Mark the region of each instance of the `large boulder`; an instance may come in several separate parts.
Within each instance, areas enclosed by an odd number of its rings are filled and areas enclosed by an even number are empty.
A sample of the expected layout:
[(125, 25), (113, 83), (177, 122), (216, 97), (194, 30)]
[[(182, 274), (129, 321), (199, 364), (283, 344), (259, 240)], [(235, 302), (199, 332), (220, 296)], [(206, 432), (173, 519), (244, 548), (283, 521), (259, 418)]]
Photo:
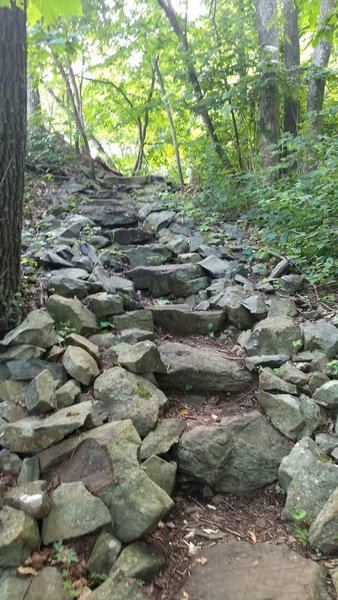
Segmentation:
[(11, 331), (1, 340), (0, 345), (4, 347), (21, 344), (25, 344), (48, 349), (58, 342), (58, 337), (54, 329), (54, 320), (46, 311), (42, 309), (31, 311), (26, 318), (21, 324)]
[(287, 455), (290, 449), (290, 445), (267, 421), (259, 412), (255, 411), (242, 416), (230, 417), (223, 418), (221, 423), (207, 426), (198, 426), (183, 433), (178, 446), (178, 469), (190, 479), (196, 480), (208, 485), (214, 490), (224, 492), (244, 492), (257, 489), (276, 480), (278, 473), (278, 468), (283, 457)]
[(4, 447), (16, 452), (29, 454), (33, 454), (50, 446), (61, 440), (67, 435), (78, 429), (88, 423), (92, 423), (93, 419), (93, 411), (91, 401), (79, 403), (74, 411), (71, 411), (67, 408), (61, 409), (54, 414), (43, 419), (38, 417), (26, 417), (15, 422), (7, 424), (0, 436), (0, 442)]
[(251, 327), (255, 320), (253, 316), (247, 308), (243, 304), (249, 295), (241, 286), (237, 285), (238, 286), (231, 286), (227, 287), (217, 295), (211, 298), (210, 304), (212, 308), (219, 308), (224, 310), (229, 322), (239, 329), (247, 329)]
[(309, 541), (312, 547), (318, 550), (324, 554), (337, 553), (338, 549), (338, 539), (337, 535), (338, 525), (338, 486), (332, 493), (312, 524), (309, 531)]
[(224, 310), (205, 311), (199, 310), (192, 310), (191, 306), (183, 304), (178, 305), (172, 304), (171, 305), (155, 306), (150, 307), (153, 317), (155, 326), (163, 329), (172, 333), (176, 333), (180, 335), (187, 335), (200, 334), (205, 335), (219, 331), (224, 323)]
[(187, 385), (190, 391), (194, 392), (207, 391), (234, 392), (239, 391), (245, 388), (251, 380), (251, 376), (249, 372), (239, 365), (237, 361), (233, 361), (225, 358), (218, 352), (213, 350), (194, 347), (179, 343), (173, 342), (166, 342), (159, 346), (161, 358), (167, 369), (167, 373), (158, 375), (158, 380), (161, 386), (165, 388), (178, 388), (182, 390), (187, 390)]
[(272, 394), (264, 391), (260, 391), (255, 394), (257, 399), (274, 426), (282, 433), (292, 440), (297, 441), (306, 436), (310, 436), (317, 429), (326, 423), (327, 417), (325, 411), (318, 406), (314, 401), (303, 394), (297, 398), (289, 394)]
[(62, 484), (51, 494), (51, 508), (49, 514), (43, 521), (42, 534), (43, 543), (46, 545), (58, 540), (66, 540), (78, 537), (92, 532), (107, 524), (111, 523), (111, 516), (109, 510), (101, 500), (90, 493), (86, 488), (82, 482), (74, 482)]
[(295, 349), (299, 349), (302, 345), (302, 333), (300, 327), (294, 323), (291, 319), (284, 317), (274, 317), (265, 319), (257, 323), (248, 339), (244, 342), (244, 346), (249, 356), (262, 354), (265, 355), (271, 355), (284, 354), (290, 356), (294, 355)]
[(68, 374), (73, 378), (84, 385), (89, 385), (93, 383), (95, 379), (100, 373), (100, 371), (94, 358), (85, 350), (79, 347), (73, 346), (68, 346), (62, 358), (62, 362)]
[(303, 515), (302, 524), (311, 525), (327, 501), (332, 492), (338, 487), (338, 466), (330, 461), (311, 438), (303, 438), (294, 446), (289, 454), (282, 459), (278, 473), (280, 483), (287, 493), (286, 501), (282, 516), (284, 520), (298, 521), (298, 511), (301, 510)]
[(304, 350), (321, 350), (330, 358), (334, 357), (338, 352), (338, 330), (335, 326), (324, 319), (314, 322), (307, 321), (301, 324), (301, 329), (304, 339)]
[(96, 316), (90, 311), (76, 298), (67, 298), (54, 294), (47, 300), (47, 309), (54, 319), (59, 325), (66, 324), (76, 329), (79, 333), (84, 335), (94, 333), (97, 329)]
[(147, 380), (132, 373), (127, 371), (121, 367), (114, 367), (101, 374), (96, 380), (94, 386), (94, 395), (96, 399), (105, 402), (108, 406), (112, 418), (117, 420), (130, 418), (133, 422), (139, 434), (143, 437), (156, 425), (159, 416), (167, 403), (167, 398), (157, 387)]
[(181, 265), (172, 265), (137, 267), (127, 272), (128, 277), (133, 281), (137, 289), (149, 289), (153, 296), (157, 297), (171, 294), (177, 297), (186, 297), (197, 292), (202, 289), (206, 288), (208, 284), (208, 278), (204, 275), (203, 270), (199, 266), (187, 264)]
[(16, 567), (30, 555), (32, 551), (38, 550), (40, 543), (40, 538), (38, 526), (36, 520), (24, 512), (8, 506), (4, 506), (0, 513), (0, 568)]
[(202, 555), (204, 561), (196, 559), (191, 574), (184, 583), (184, 593), (176, 598), (220, 600), (330, 600), (326, 584), (326, 572), (319, 564), (304, 558), (288, 548), (286, 544), (275, 545), (267, 542), (254, 544), (246, 542), (234, 542), (230, 543), (221, 543), (208, 548), (203, 548)]

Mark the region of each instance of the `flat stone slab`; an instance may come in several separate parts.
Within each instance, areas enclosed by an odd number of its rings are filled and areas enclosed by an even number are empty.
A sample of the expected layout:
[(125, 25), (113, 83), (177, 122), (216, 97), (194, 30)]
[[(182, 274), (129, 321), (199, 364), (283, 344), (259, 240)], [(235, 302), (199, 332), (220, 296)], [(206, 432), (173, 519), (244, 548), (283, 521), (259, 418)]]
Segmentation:
[(176, 599), (189, 598), (193, 600), (331, 600), (326, 590), (326, 577), (324, 569), (318, 564), (299, 555), (288, 548), (285, 544), (275, 545), (266, 542), (253, 545), (246, 542), (236, 542), (227, 544), (221, 544), (202, 550), (202, 557), (208, 560), (204, 565), (196, 563), (189, 578)]
[(198, 348), (175, 342), (167, 342), (159, 346), (160, 356), (167, 369), (166, 374), (159, 374), (157, 378), (161, 387), (166, 389), (171, 388), (176, 388), (194, 393), (198, 391), (204, 391), (209, 392), (214, 391), (233, 392), (243, 390), (251, 380), (250, 372), (238, 365), (238, 361), (226, 359), (220, 353), (208, 348)]
[(188, 264), (182, 265), (167, 265), (157, 266), (137, 267), (127, 272), (127, 276), (134, 282), (136, 289), (149, 289), (153, 296), (157, 297), (172, 294), (179, 297), (186, 297), (208, 286), (208, 279), (200, 266)]
[(218, 310), (209, 311), (193, 310), (191, 306), (184, 304), (177, 305), (173, 304), (172, 305), (154, 306), (149, 307), (152, 313), (155, 326), (180, 335), (188, 335), (199, 334), (206, 335), (220, 330), (224, 323), (224, 310)]

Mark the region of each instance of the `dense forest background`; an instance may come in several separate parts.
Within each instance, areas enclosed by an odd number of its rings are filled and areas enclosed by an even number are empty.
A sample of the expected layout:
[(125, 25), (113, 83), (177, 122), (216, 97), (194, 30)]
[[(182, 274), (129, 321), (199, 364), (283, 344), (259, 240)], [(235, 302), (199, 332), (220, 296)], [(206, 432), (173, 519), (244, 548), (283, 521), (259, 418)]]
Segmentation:
[(47, 28), (35, 23), (29, 30), (29, 152), (31, 156), (59, 160), (60, 145), (52, 142), (61, 136), (77, 153), (85, 154), (93, 169), (93, 157), (99, 156), (123, 174), (161, 173), (181, 183), (193, 184), (199, 191), (190, 210), (197, 217), (205, 214), (206, 205), (210, 223), (219, 210), (231, 216), (247, 210), (247, 219), (258, 227), (268, 243), (289, 255), (316, 280), (335, 274), (337, 231), (334, 218), (337, 204), (335, 177), (337, 173), (337, 50), (334, 43), (337, 8), (335, 0), (202, 0), (198, 2), (153, 0), (141, 1), (83, 0), (83, 16), (60, 20)]

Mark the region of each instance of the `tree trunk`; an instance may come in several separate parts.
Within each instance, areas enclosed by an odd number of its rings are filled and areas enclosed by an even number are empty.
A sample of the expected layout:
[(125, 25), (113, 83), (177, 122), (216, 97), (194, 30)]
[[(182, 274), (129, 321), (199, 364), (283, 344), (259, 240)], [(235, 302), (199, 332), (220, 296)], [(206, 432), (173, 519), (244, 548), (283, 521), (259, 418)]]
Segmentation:
[(277, 17), (277, 0), (255, 0), (255, 4), (257, 16), (257, 21), (262, 65), (260, 88), (259, 115), (260, 153), (262, 166), (265, 167), (273, 166), (277, 160), (277, 155), (271, 150), (271, 145), (277, 144), (279, 135), (279, 91), (277, 66), (278, 60), (278, 40)]
[(150, 105), (153, 95), (155, 84), (155, 79), (154, 68), (152, 72), (151, 82), (147, 97), (146, 104), (145, 112), (143, 120), (143, 125), (141, 122), (141, 127), (142, 128), (138, 127), (139, 133), (139, 145), (138, 152), (134, 166), (132, 172), (133, 177), (141, 170), (143, 162), (144, 156), (144, 151), (147, 132), (149, 121)]
[(173, 8), (170, 0), (157, 0), (159, 5), (164, 11), (171, 25), (174, 32), (179, 40), (188, 77), (197, 101), (194, 111), (200, 116), (204, 124), (208, 136), (223, 166), (228, 169), (232, 170), (232, 164), (226, 155), (215, 130), (213, 122), (205, 105), (204, 96), (195, 67), (191, 55), (186, 31), (182, 27), (180, 20)]
[(185, 184), (182, 170), (180, 152), (173, 118), (165, 87), (164, 81), (160, 69), (159, 64), (158, 57), (155, 57), (154, 62), (154, 67), (156, 75), (157, 80), (159, 84), (162, 100), (166, 113), (170, 131), (173, 145), (174, 149), (177, 171), (180, 184), (183, 187)]
[[(321, 113), (324, 101), (324, 95), (326, 80), (326, 76), (323, 70), (327, 68), (329, 62), (332, 46), (332, 41), (326, 37), (321, 37), (318, 42), (314, 50), (312, 62), (312, 76), (309, 83), (307, 105), (307, 114), (312, 120), (312, 129), (315, 134), (320, 134), (321, 118)], [(326, 33), (331, 33), (335, 25), (330, 22), (330, 16), (334, 9), (336, 4), (335, 0), (322, 0), (318, 26), (318, 33), (325, 26)]]
[(299, 75), (300, 57), (299, 31), (298, 26), (298, 16), (299, 10), (294, 0), (284, 0), (284, 61), (286, 77), (286, 88), (284, 100), (284, 131), (296, 136), (298, 132), (300, 111), (300, 103), (298, 98), (300, 87)]
[(18, 9), (12, 1), (12, 9), (0, 8), (0, 71), (1, 75), (0, 96), (0, 338), (11, 325), (11, 320), (15, 315), (15, 296), (19, 289), (20, 275), (22, 212), (24, 181), (27, 101), (26, 83), (26, 23), (25, 10)]

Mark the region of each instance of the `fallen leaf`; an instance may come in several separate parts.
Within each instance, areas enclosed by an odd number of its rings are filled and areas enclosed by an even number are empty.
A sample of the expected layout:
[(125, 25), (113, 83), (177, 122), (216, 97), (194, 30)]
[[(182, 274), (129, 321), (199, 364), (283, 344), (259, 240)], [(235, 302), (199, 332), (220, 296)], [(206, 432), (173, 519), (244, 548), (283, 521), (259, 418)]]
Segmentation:
[(31, 567), (27, 566), (28, 567), (20, 566), (17, 568), (17, 572), (22, 575), (29, 576), (37, 576), (39, 572), (35, 569)]
[(196, 545), (191, 542), (190, 541), (188, 545), (189, 547), (188, 554), (191, 556), (197, 555), (196, 554), (198, 550), (198, 547)]
[(214, 505), (208, 504), (207, 503), (207, 507), (212, 510), (216, 511), (217, 509)]
[(203, 567), (208, 561), (208, 559), (204, 557), (201, 557), (196, 559), (196, 563), (198, 563), (202, 565)]
[(256, 567), (257, 566), (259, 565), (259, 560), (253, 560), (252, 562), (252, 566)]
[(219, 418), (219, 416), (214, 414), (211, 414), (211, 419), (215, 421), (217, 421)]
[(78, 600), (87, 600), (92, 592), (92, 591), (89, 587), (85, 587), (81, 592), (79, 598), (78, 596)]
[(184, 591), (183, 592), (181, 599), (182, 600), (190, 600), (190, 596)]
[(254, 544), (258, 541), (257, 540), (255, 532), (251, 530), (248, 530), (247, 533), (250, 538)]
[(186, 409), (182, 409), (178, 412), (178, 416), (185, 417), (183, 416), (187, 416), (189, 415), (189, 411)]

